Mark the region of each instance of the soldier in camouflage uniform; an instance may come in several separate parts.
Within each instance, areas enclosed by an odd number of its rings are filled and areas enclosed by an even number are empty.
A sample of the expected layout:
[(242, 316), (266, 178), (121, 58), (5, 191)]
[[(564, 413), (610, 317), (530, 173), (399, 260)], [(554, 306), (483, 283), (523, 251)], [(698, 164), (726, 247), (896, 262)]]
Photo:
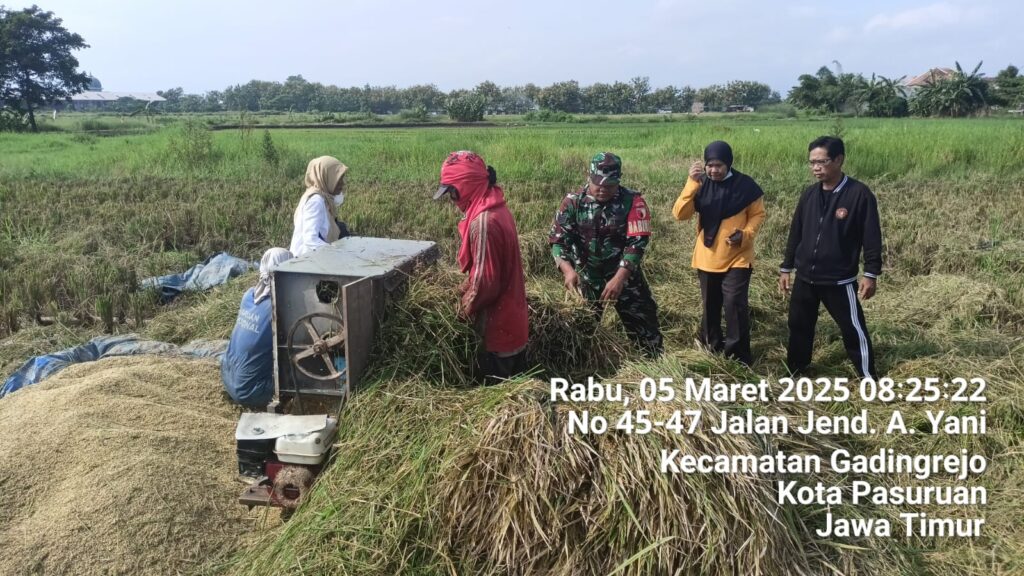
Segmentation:
[(623, 324), (634, 343), (650, 356), (661, 354), (663, 344), (657, 316), (657, 306), (640, 266), (651, 235), (651, 214), (643, 198), (639, 193), (620, 186), (621, 160), (614, 154), (601, 152), (591, 159), (589, 182), (578, 191), (568, 194), (563, 200), (555, 217), (549, 237), (553, 258), (563, 275), (566, 288), (587, 298), (598, 317), (602, 314), (605, 302), (613, 302)]

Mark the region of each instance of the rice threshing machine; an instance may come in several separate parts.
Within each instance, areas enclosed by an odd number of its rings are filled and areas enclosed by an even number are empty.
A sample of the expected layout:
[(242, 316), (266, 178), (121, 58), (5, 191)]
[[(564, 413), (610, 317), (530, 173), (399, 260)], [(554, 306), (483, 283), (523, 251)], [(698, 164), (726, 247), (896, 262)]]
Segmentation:
[(366, 371), (375, 333), (384, 315), (388, 296), (402, 286), (416, 265), (436, 261), (439, 252), (433, 242), (360, 237), (347, 237), (279, 265), (272, 273), (272, 316), (275, 398), (266, 413), (243, 413), (236, 430), (239, 473), (253, 482), (240, 496), (240, 503), (250, 506), (276, 506), (291, 510), (297, 507), (324, 465), (339, 425), (338, 414)]

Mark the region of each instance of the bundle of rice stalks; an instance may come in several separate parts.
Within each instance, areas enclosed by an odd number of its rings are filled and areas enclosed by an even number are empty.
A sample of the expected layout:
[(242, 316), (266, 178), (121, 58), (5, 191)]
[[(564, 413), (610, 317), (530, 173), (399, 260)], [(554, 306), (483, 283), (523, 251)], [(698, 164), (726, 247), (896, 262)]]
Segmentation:
[[(369, 379), (397, 380), (416, 377), (447, 385), (464, 386), (473, 383), (471, 367), (481, 341), (470, 324), (458, 318), (456, 308), (464, 276), (452, 267), (438, 266), (412, 278), (403, 294), (388, 307), (386, 320), (377, 340)], [(570, 298), (561, 284), (532, 280), (527, 283), (527, 299), (529, 308), (530, 338), (527, 354), (530, 364), (539, 367), (542, 373), (563, 376), (612, 372), (619, 361), (628, 354), (626, 335), (599, 322), (582, 299)]]
[(477, 432), (473, 449), (455, 461), (440, 490), (447, 549), (459, 558), (461, 569), (473, 573), (556, 574), (716, 574), (813, 573), (809, 559), (801, 551), (800, 527), (774, 503), (771, 482), (752, 476), (665, 474), (658, 468), (661, 449), (679, 449), (686, 454), (765, 454), (765, 446), (738, 436), (675, 435), (659, 429), (640, 437), (613, 433), (593, 436), (570, 435), (566, 428), (570, 406), (545, 407), (535, 401), (505, 402)]
[(528, 351), (530, 362), (541, 366), (543, 377), (554, 376), (580, 378), (595, 374), (612, 373), (622, 360), (631, 356), (639, 356), (640, 352), (633, 347), (619, 324), (617, 315), (612, 305), (608, 304), (602, 315), (598, 317), (584, 299), (568, 292), (560, 281), (551, 280), (545, 282), (533, 280), (527, 284), (527, 300), (529, 308), (530, 336)]
[(237, 413), (224, 399), (215, 363), (151, 357), (109, 359), (70, 367), (46, 381), (17, 392), (0, 401), (0, 540), (4, 543), (0, 574), (177, 574), (194, 571), (208, 561), (231, 552), (252, 526), (236, 499), (242, 484), (237, 483), (233, 436)]

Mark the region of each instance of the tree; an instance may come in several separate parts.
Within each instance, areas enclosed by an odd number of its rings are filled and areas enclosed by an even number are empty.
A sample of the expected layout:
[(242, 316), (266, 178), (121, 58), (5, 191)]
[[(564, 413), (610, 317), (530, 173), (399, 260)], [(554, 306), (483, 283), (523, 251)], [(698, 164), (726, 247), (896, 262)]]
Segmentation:
[(474, 92), (484, 98), (486, 111), (495, 112), (504, 111), (504, 104), (501, 97), (501, 89), (494, 83), (490, 81), (484, 81), (476, 86)]
[(638, 113), (649, 112), (648, 97), (651, 92), (650, 82), (648, 77), (638, 77), (630, 79), (630, 86), (632, 90), (631, 107), (630, 112)]
[(523, 88), (525, 95), (535, 104), (539, 104), (539, 98), (541, 91), (539, 87), (532, 83), (527, 83)]
[(618, 114), (625, 114), (635, 111), (635, 93), (633, 85), (620, 82), (610, 85), (603, 83), (596, 83), (580, 90), (581, 100), (580, 112), (587, 113)]
[(360, 110), (364, 112), (371, 112), (375, 114), (383, 114), (396, 113), (401, 110), (402, 104), (398, 89), (394, 86), (388, 86), (382, 87), (365, 85), (361, 92)]
[(184, 94), (178, 102), (178, 107), (181, 112), (190, 113), (196, 113), (204, 111), (205, 102), (203, 96), (196, 94)]
[(982, 64), (980, 61), (970, 74), (964, 72), (959, 63), (956, 61), (956, 70), (952, 76), (942, 79), (933, 78), (929, 83), (918, 91), (911, 102), (911, 110), (918, 115), (963, 117), (983, 111), (988, 104), (988, 86), (979, 71)]
[(886, 77), (873, 74), (871, 78), (858, 92), (857, 100), (865, 106), (869, 116), (882, 117), (904, 117), (909, 113), (906, 90), (902, 84), (904, 77), (894, 80)]
[(827, 67), (823, 66), (813, 75), (805, 74), (798, 77), (799, 85), (791, 89), (787, 99), (798, 108), (810, 109), (828, 113), (849, 112), (860, 113), (862, 108), (858, 95), (862, 93), (867, 82), (862, 75), (842, 72), (835, 74)]
[(433, 84), (417, 85), (402, 90), (401, 98), (404, 107), (410, 109), (423, 108), (429, 111), (435, 111), (444, 107), (445, 103), (446, 95), (442, 92)]
[(685, 86), (678, 90), (676, 98), (676, 103), (672, 109), (681, 112), (689, 112), (692, 108), (693, 104), (696, 99), (696, 90), (689, 86)]
[(181, 105), (181, 99), (185, 96), (183, 88), (179, 87), (164, 90), (158, 90), (157, 94), (166, 100), (160, 104), (160, 109), (165, 112), (170, 112), (170, 113), (183, 111)]
[(611, 104), (610, 92), (612, 87), (607, 84), (601, 83), (596, 83), (581, 89), (582, 109), (585, 113), (610, 113), (614, 111)]
[(162, 91), (158, 90), (156, 94), (162, 97), (168, 102), (175, 102), (181, 98), (184, 94), (184, 90), (180, 87), (177, 87)]
[(514, 87), (503, 87), (501, 90), (501, 97), (505, 108), (505, 112), (511, 114), (523, 114), (532, 110), (536, 103), (531, 99), (526, 87), (516, 86)]
[(317, 94), (319, 84), (310, 83), (300, 75), (295, 75), (287, 77), (283, 85), (278, 85), (275, 97), (269, 99), (267, 103), (269, 108), (279, 110), (308, 111)]
[(34, 5), (21, 10), (10, 11), (0, 6), (0, 94), (4, 104), (28, 115), (29, 123), (33, 131), (37, 131), (34, 112), (39, 106), (65, 99), (86, 89), (91, 78), (78, 70), (78, 62), (71, 51), (89, 47), (81, 36), (70, 32), (62, 26), (62, 21), (51, 12), (44, 11)]
[(230, 110), (239, 110), (258, 111), (269, 108), (268, 103), (275, 98), (280, 89), (280, 83), (252, 80), (248, 83), (227, 88), (224, 92), (225, 107)]
[(574, 80), (573, 81), (561, 82), (553, 84), (541, 90), (539, 97), (539, 103), (542, 108), (571, 113), (577, 113), (581, 111), (582, 105), (582, 97), (578, 82)]
[(208, 112), (212, 112), (221, 111), (224, 97), (222, 93), (216, 90), (207, 92), (203, 96), (203, 111)]
[(751, 81), (730, 81), (724, 88), (724, 99), (726, 105), (741, 105), (755, 107), (767, 104), (775, 103), (780, 100), (779, 94), (775, 92), (767, 85), (759, 82)]
[(675, 112), (686, 112), (690, 105), (681, 101), (680, 97), (681, 91), (670, 85), (665, 87), (654, 90), (649, 97), (651, 107), (657, 110), (669, 110)]
[(486, 101), (483, 96), (475, 93), (467, 93), (467, 94), (456, 96), (449, 99), (447, 103), (447, 112), (452, 119), (461, 122), (469, 122), (482, 121), (484, 117), (484, 113), (486, 105)]
[(714, 111), (721, 110), (725, 104), (725, 88), (720, 85), (713, 85), (707, 87), (701, 88), (695, 92), (695, 100), (703, 103), (703, 111)]
[(791, 104), (799, 108), (817, 110), (824, 107), (822, 70), (827, 71), (831, 75), (831, 71), (826, 68), (822, 68), (816, 75), (804, 74), (799, 76), (797, 86), (791, 88), (787, 98)]
[(339, 88), (335, 86), (325, 86), (321, 92), (315, 105), (317, 109), (321, 111), (340, 112), (354, 112), (360, 109), (361, 102), (360, 89), (356, 88)]
[(633, 111), (633, 101), (635, 92), (632, 85), (619, 81), (617, 81), (611, 85), (608, 95), (608, 100), (611, 112), (618, 114), (626, 114)]
[(830, 103), (830, 111), (835, 112), (842, 112), (853, 113), (859, 116), (864, 111), (864, 107), (863, 103), (858, 101), (857, 95), (863, 92), (864, 88), (867, 84), (867, 80), (860, 74), (842, 73), (837, 76), (837, 83), (832, 94), (832, 99)]
[(1011, 64), (997, 74), (992, 87), (991, 99), (993, 103), (1012, 108), (1020, 108), (1024, 103), (1024, 77), (1020, 76), (1018, 68)]

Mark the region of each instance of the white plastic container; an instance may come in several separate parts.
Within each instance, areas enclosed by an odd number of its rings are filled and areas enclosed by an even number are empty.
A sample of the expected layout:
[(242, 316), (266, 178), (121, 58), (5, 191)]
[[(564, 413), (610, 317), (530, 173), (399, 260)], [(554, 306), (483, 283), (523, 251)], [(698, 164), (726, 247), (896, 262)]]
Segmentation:
[(326, 426), (319, 430), (303, 434), (282, 435), (275, 440), (275, 451), (280, 462), (309, 465), (317, 465), (322, 463), (332, 444), (338, 425), (337, 419), (329, 416), (326, 420)]

